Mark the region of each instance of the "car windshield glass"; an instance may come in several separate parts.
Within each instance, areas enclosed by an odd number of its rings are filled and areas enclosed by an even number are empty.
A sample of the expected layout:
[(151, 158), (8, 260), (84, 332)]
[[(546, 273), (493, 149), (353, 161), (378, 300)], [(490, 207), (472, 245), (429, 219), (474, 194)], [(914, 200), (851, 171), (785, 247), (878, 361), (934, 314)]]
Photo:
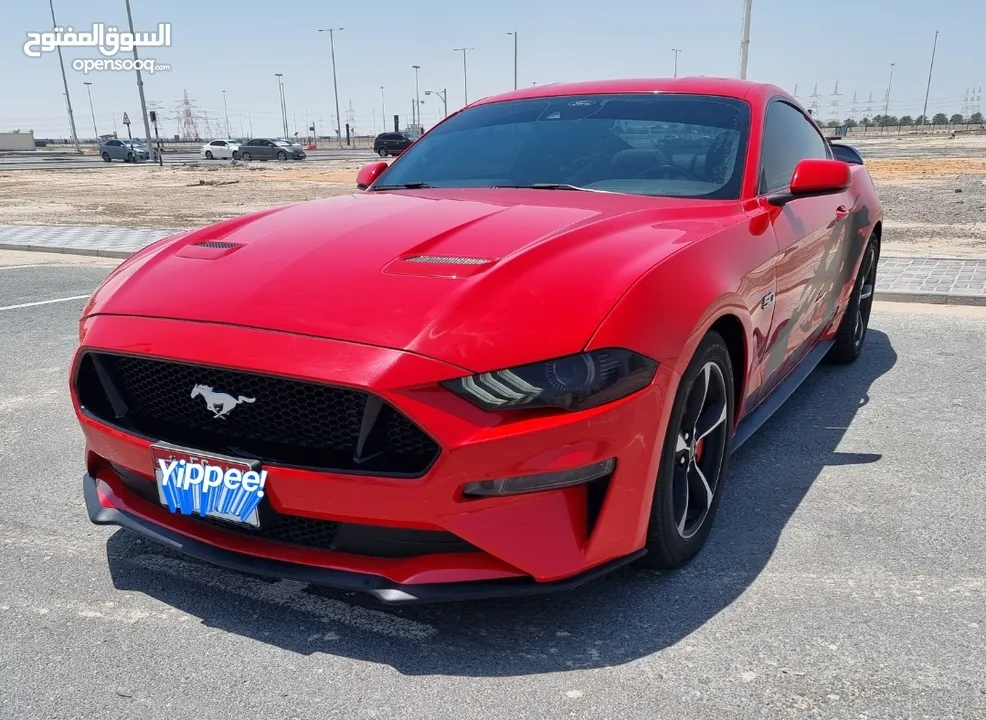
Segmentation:
[(528, 187), (535, 185), (647, 195), (705, 198), (739, 198), (748, 137), (750, 110), (748, 104), (733, 98), (676, 94), (625, 94), (550, 97), (490, 103), (460, 112), (419, 139), (377, 180), (376, 187), (391, 187), (424, 183), (432, 187)]

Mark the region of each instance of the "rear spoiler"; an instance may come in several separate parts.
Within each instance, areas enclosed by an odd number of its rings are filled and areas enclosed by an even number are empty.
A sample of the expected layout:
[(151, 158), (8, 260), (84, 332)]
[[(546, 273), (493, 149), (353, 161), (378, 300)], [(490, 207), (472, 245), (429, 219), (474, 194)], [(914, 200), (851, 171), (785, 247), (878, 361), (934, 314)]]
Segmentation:
[(837, 140), (841, 140), (841, 137), (829, 137), (827, 141), (836, 159), (852, 164), (864, 165), (864, 162), (861, 154), (854, 146), (833, 141)]

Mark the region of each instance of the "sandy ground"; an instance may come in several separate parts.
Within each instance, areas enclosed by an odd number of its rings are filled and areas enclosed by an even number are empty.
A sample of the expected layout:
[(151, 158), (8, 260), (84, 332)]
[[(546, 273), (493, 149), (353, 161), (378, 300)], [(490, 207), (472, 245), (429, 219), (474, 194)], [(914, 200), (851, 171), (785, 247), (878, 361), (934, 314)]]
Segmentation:
[[(255, 163), (208, 167), (184, 166), (129, 166), (122, 164), (83, 170), (46, 170), (0, 171), (0, 224), (107, 225), (127, 227), (189, 228), (273, 206), (355, 191), (355, 176), (363, 161), (338, 160), (315, 163)], [(986, 257), (986, 133), (965, 136), (903, 137), (875, 135), (849, 137), (846, 141), (861, 149), (885, 207), (885, 252), (924, 256)]]

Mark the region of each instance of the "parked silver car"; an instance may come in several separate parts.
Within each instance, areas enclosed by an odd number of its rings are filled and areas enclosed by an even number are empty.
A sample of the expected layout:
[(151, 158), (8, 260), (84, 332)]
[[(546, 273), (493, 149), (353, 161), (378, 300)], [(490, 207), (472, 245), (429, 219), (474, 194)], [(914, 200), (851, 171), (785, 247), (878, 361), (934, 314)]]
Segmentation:
[(241, 144), (239, 148), (240, 158), (245, 161), (256, 160), (270, 160), (275, 159), (280, 161), (305, 159), (306, 154), (300, 145), (284, 139), (257, 138)]
[(139, 140), (127, 139), (109, 139), (100, 144), (99, 149), (100, 154), (105, 163), (114, 160), (121, 160), (125, 162), (136, 162), (149, 160), (151, 156), (151, 150)]

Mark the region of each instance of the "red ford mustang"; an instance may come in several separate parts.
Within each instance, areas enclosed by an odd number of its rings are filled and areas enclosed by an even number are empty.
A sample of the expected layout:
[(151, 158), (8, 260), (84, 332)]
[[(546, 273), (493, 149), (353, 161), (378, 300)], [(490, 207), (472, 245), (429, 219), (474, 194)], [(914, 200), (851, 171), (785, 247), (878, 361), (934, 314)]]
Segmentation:
[(730, 456), (824, 358), (845, 364), (858, 357), (866, 334), (880, 249), (882, 210), (867, 170), (851, 148), (829, 142), (791, 96), (775, 86), (720, 78), (558, 84), (517, 91), (472, 103), (429, 131), (392, 164), (375, 163), (360, 170), (356, 193), (252, 213), (157, 242), (129, 258), (105, 279), (84, 310), (69, 386), (86, 441), (85, 501), (93, 523), (121, 525), (193, 556), (234, 569), (371, 593), (384, 602), (444, 600), (531, 593), (576, 585), (632, 561), (669, 569), (683, 565), (704, 546), (722, 496)]

